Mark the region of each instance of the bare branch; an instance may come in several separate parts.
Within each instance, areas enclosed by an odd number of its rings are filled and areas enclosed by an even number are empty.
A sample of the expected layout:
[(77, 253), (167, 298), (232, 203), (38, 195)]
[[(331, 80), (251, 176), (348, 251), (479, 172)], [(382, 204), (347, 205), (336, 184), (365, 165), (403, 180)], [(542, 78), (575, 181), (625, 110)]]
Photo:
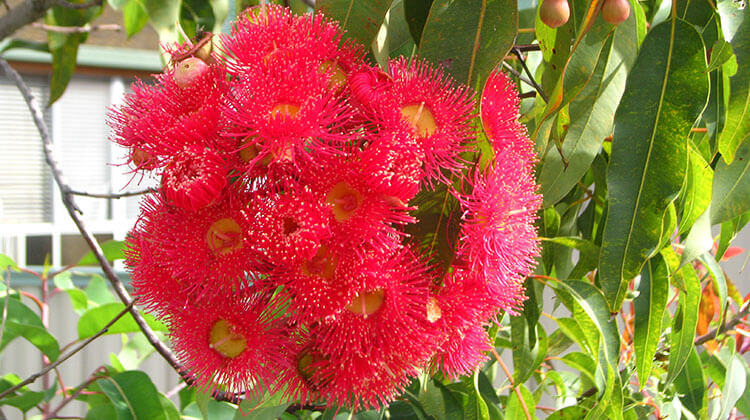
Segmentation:
[(50, 32), (67, 33), (87, 33), (95, 31), (121, 31), (122, 27), (117, 24), (107, 24), (93, 25), (87, 24), (83, 26), (62, 26), (48, 25), (43, 23), (35, 22), (31, 26)]
[(527, 420), (531, 420), (531, 415), (519, 388), (518, 388), (514, 382), (513, 377), (508, 368), (500, 356), (497, 352), (494, 347), (491, 350), (491, 352), (503, 370), (510, 383), (513, 390), (518, 398), (522, 408), (525, 416)]
[(85, 9), (93, 7), (101, 6), (103, 4), (103, 0), (93, 0), (89, 2), (85, 3), (73, 3), (69, 1), (65, 0), (55, 0), (56, 4), (63, 7), (73, 9)]
[(11, 35), (20, 28), (29, 24), (43, 17), (46, 11), (55, 4), (55, 0), (25, 0), (0, 18), (0, 41)]
[[(521, 53), (522, 51), (520, 46), (513, 46), (512, 51), (518, 58), (529, 79), (532, 83), (532, 85), (539, 94), (546, 104), (548, 102), (548, 98), (543, 91), (541, 86), (534, 80), (534, 77), (527, 66), (524, 58)], [(531, 44), (533, 46), (537, 44)]]
[(113, 193), (109, 194), (101, 193), (91, 193), (83, 191), (70, 190), (70, 194), (81, 196), (97, 198), (110, 199), (117, 199), (135, 196), (146, 194), (154, 190), (148, 189), (136, 191), (121, 193)]
[(78, 386), (72, 394), (64, 398), (61, 402), (53, 411), (49, 413), (45, 419), (59, 419), (57, 413), (69, 403), (77, 398), (84, 390), (88, 386), (100, 378), (101, 376), (97, 375), (98, 368), (85, 382)]
[(0, 394), (0, 399), (33, 382), (58, 366), (80, 351), (97, 338), (106, 333), (111, 326), (123, 316), (133, 309), (135, 301), (131, 301), (130, 304), (111, 320), (100, 330), (95, 334), (84, 341), (77, 347), (64, 356), (59, 358), (54, 362), (48, 365), (40, 371), (33, 374), (23, 381), (1, 393)]

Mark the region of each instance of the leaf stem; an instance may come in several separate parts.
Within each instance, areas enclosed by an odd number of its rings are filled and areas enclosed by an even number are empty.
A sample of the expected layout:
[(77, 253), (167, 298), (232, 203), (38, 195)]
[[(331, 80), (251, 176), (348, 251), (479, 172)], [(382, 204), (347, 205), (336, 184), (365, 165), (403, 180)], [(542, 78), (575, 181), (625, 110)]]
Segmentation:
[(491, 350), (491, 351), (496, 360), (503, 370), (511, 385), (515, 393), (519, 400), (527, 420), (531, 420), (532, 418), (524, 400), (520, 390), (515, 384), (512, 375), (509, 370), (507, 366), (499, 355), (494, 347)]

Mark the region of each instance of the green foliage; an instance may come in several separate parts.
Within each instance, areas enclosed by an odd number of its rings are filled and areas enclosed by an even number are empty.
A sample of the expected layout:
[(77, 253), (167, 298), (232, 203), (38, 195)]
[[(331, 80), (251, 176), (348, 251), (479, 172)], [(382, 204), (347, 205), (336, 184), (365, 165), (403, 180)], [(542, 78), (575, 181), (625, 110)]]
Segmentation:
[[(537, 17), (538, 2), (519, 0), (317, 0), (315, 8), (340, 21), (348, 35), (368, 47), (368, 56), (385, 68), (388, 59), (403, 55), (429, 59), (456, 79), (480, 92), (489, 73), (503, 64), (512, 70), (522, 96), (521, 111), (539, 158), (537, 177), (544, 203), (537, 224), (543, 247), (534, 275), (525, 282), (528, 298), (519, 316), (503, 316), (489, 330), (496, 353), (514, 367), (507, 375), (493, 355), (477, 373), (457, 381), (426, 373), (411, 383), (397, 400), (384, 409), (350, 413), (345, 409), (297, 410), (278, 393), (237, 405), (213, 400), (209, 394), (188, 387), (178, 393), (178, 405), (159, 392), (139, 364), (153, 352), (130, 314), (111, 325), (106, 334), (122, 334), (122, 347), (75, 398), (88, 406), (87, 418), (146, 419), (282, 418), (341, 419), (637, 419), (655, 417), (656, 410), (667, 418), (725, 419), (737, 412), (750, 416), (750, 369), (741, 353), (744, 327), (722, 328), (726, 321), (736, 326), (747, 287), (723, 272), (720, 262), (750, 219), (750, 18), (735, 0), (676, 2), (650, 0), (630, 1), (631, 15), (620, 25), (607, 24), (598, 14), (604, 0), (570, 0), (571, 18), (557, 30), (545, 26)], [(106, 5), (74, 10), (57, 4), (46, 12), (46, 25), (79, 27), (94, 23), (104, 6), (121, 11), (124, 30), (129, 37), (151, 24), (165, 43), (195, 36), (201, 30), (219, 32), (229, 16), (229, 0), (109, 0)], [(422, 193), (409, 203), (421, 222), (409, 226), (407, 233), (436, 261), (451, 262), (460, 237), (456, 228), (462, 214), (452, 189), (440, 187)], [(124, 308), (100, 275), (87, 276), (85, 288), (78, 273), (47, 269), (37, 278), (67, 295), (77, 316), (77, 342), (97, 334)], [(4, 316), (0, 351), (18, 338), (29, 342), (52, 362), (69, 349), (45, 325), (32, 303), (13, 287), (15, 262), (0, 254), (0, 269), (12, 287), (0, 286)], [(13, 38), (0, 42), (0, 54), (15, 47), (49, 53), (52, 61), (50, 103), (61, 97), (74, 71), (78, 47), (87, 40), (86, 32), (51, 32), (45, 44)], [(49, 387), (24, 386), (0, 399), (0, 405), (31, 413), (38, 407), (54, 405), (57, 383)], [(121, 241), (101, 244), (107, 260), (123, 259)], [(492, 158), (488, 140), (477, 139), (480, 165)], [(10, 372), (0, 379), (0, 394), (23, 380)], [(289, 2), (296, 14), (310, 10), (301, 0)], [(514, 44), (524, 46), (523, 63), (510, 53)], [(97, 265), (93, 252), (81, 258), (78, 265)], [(147, 314), (148, 325), (160, 332), (167, 328)], [(258, 1), (236, 2), (235, 13)], [(540, 93), (524, 79), (538, 82)]]

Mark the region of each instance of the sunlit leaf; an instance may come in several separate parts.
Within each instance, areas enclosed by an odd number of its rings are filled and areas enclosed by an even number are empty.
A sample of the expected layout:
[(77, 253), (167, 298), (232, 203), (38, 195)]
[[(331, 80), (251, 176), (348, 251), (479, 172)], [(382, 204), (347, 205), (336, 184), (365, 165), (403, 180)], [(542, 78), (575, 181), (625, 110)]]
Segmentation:
[[(85, 312), (78, 321), (77, 329), (79, 339), (84, 339), (92, 336), (96, 334), (101, 330), (126, 307), (121, 303), (112, 303), (92, 308)], [(122, 317), (109, 327), (105, 334), (115, 334), (133, 332), (139, 332), (140, 329), (130, 313)], [(149, 326), (156, 331), (167, 331), (166, 326), (149, 314), (142, 314)]]
[(732, 164), (739, 147), (743, 144), (747, 145), (750, 134), (750, 9), (745, 5), (740, 8), (740, 3), (732, 0), (720, 0), (717, 5), (724, 37), (731, 45), (737, 61), (737, 71), (730, 79), (730, 92), (725, 125), (719, 136), (718, 146), (725, 163)]
[(645, 386), (651, 373), (652, 364), (662, 333), (662, 323), (669, 296), (669, 275), (665, 261), (659, 254), (646, 263), (641, 273), (641, 278), (638, 290), (639, 294), (634, 303), (635, 315), (633, 343), (636, 360), (636, 369), (641, 390)]
[(626, 91), (616, 113), (612, 155), (608, 171), (609, 213), (605, 229), (599, 267), (600, 281), (612, 311), (620, 309), (628, 281), (638, 274), (645, 261), (656, 252), (663, 235), (662, 226), (665, 212), (682, 187), (687, 169), (687, 137), (694, 122), (705, 106), (708, 93), (705, 54), (701, 38), (693, 26), (679, 19), (670, 20), (651, 28), (646, 38), (626, 84)]
[(322, 12), (327, 16), (338, 21), (341, 27), (347, 31), (346, 35), (355, 39), (365, 46), (369, 46), (375, 38), (380, 28), (386, 13), (390, 8), (392, 1), (384, 0), (319, 0), (315, 2), (316, 11)]
[(517, 0), (489, 0), (467, 1), (434, 0), (425, 23), (418, 51), (418, 55), (445, 69), (458, 81), (480, 90), (490, 73), (495, 69), (512, 46), (515, 38), (518, 22)]

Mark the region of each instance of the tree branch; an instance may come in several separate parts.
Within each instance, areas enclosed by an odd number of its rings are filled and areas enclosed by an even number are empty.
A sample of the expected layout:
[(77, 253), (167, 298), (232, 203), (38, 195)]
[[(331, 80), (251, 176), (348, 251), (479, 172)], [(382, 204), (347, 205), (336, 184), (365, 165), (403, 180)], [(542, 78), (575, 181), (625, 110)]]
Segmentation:
[(131, 301), (130, 304), (111, 320), (100, 330), (95, 334), (83, 342), (77, 347), (64, 356), (59, 358), (54, 362), (48, 365), (40, 371), (33, 374), (23, 381), (1, 393), (0, 394), (0, 399), (33, 382), (58, 366), (80, 351), (94, 340), (102, 335), (118, 320), (132, 309), (135, 301)]
[(83, 191), (70, 190), (70, 194), (88, 197), (108, 199), (117, 199), (135, 196), (141, 195), (154, 191), (150, 189), (136, 191), (121, 193), (103, 194), (105, 193), (91, 193)]
[(55, 0), (26, 0), (13, 8), (0, 18), (0, 41), (11, 35), (19, 29), (43, 17), (46, 11), (55, 4)]
[(750, 301), (744, 303), (740, 310), (731, 320), (701, 336), (697, 337), (694, 342), (695, 345), (700, 345), (705, 343), (730, 330), (740, 323), (744, 317), (750, 315)]
[(87, 24), (83, 26), (62, 26), (48, 25), (43, 23), (33, 22), (32, 26), (49, 32), (68, 33), (87, 33), (99, 30), (102, 31), (121, 31), (122, 27), (117, 24), (107, 24), (93, 25)]
[[(548, 98), (543, 91), (541, 86), (534, 80), (534, 77), (527, 66), (524, 58), (521, 53), (523, 50), (520, 48), (524, 46), (514, 46), (511, 51), (517, 56), (531, 83), (534, 88), (539, 94), (546, 104), (548, 102)], [(536, 44), (531, 44), (532, 47)], [(527, 49), (526, 51), (531, 51)]]

